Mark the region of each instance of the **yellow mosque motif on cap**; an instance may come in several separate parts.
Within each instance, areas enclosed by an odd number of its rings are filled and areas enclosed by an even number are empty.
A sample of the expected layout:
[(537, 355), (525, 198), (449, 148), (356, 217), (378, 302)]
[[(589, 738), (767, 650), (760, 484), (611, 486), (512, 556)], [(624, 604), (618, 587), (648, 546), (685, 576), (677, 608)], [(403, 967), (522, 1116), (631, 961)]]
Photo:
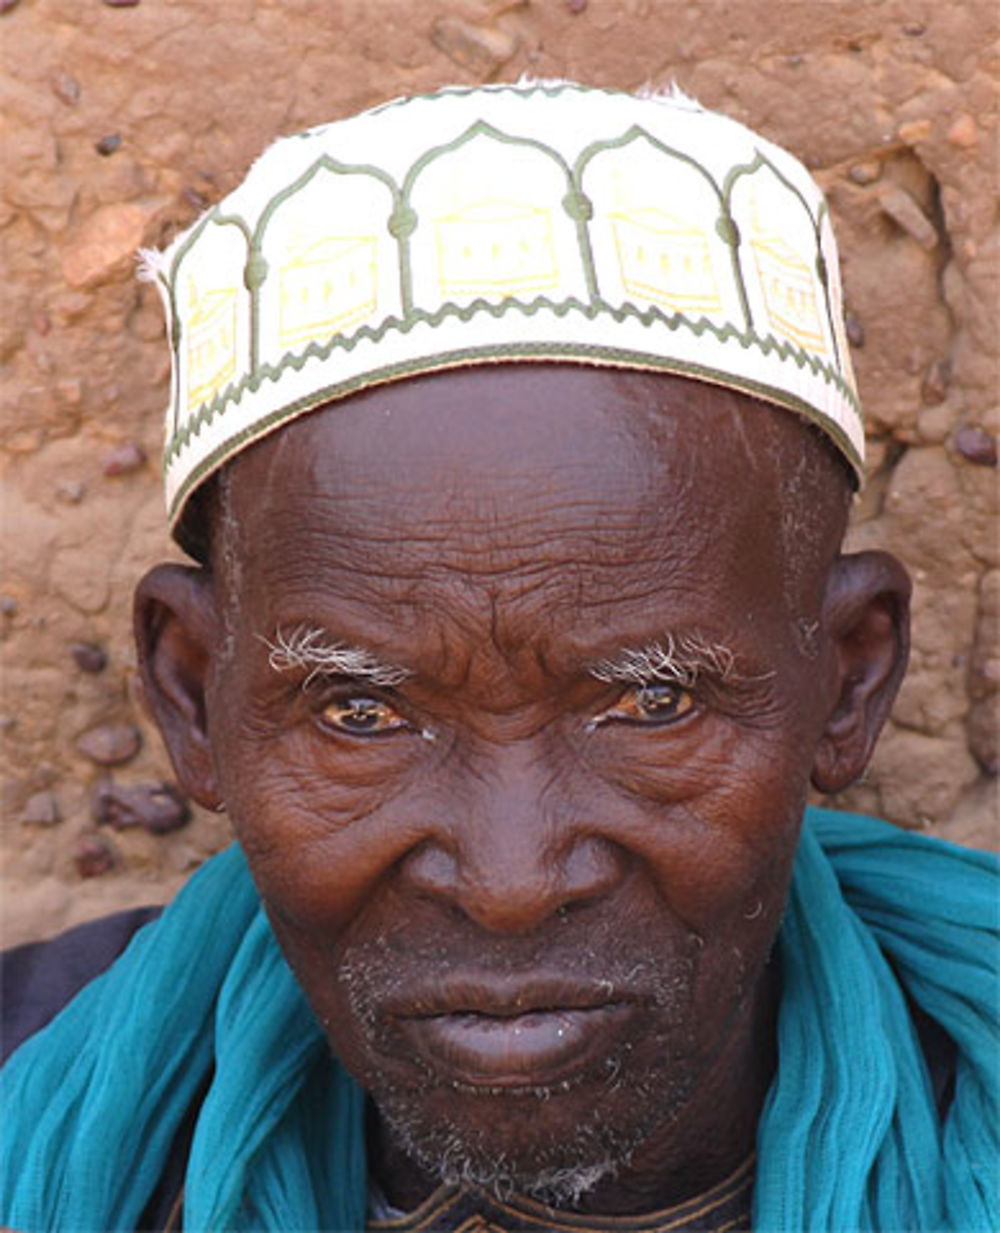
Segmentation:
[(773, 330), (801, 347), (820, 354), (827, 354), (827, 346), (822, 327), (817, 293), (817, 275), (815, 263), (808, 262), (786, 237), (764, 227), (761, 222), (761, 203), (756, 191), (751, 189), (750, 211), (752, 228), (749, 244), (752, 249), (765, 309)]
[(372, 316), (377, 308), (377, 239), (372, 235), (326, 237), (294, 248), (279, 270), (279, 337), (283, 345), (324, 339)]
[(236, 368), (236, 288), (226, 287), (199, 293), (194, 277), (188, 280), (189, 311), (186, 334), (187, 380), (187, 405), (189, 411), (210, 400), (234, 377)]
[(558, 287), (559, 272), (553, 239), (551, 213), (548, 208), (514, 201), (486, 200), (468, 204), (434, 219), (440, 293), (445, 297), (468, 294), (496, 294), (511, 296), (528, 291), (541, 291)]
[(709, 239), (703, 229), (656, 208), (622, 209), (608, 215), (612, 225), (622, 285), (629, 294), (681, 312), (713, 313), (721, 311), (722, 306), (712, 262)]
[(774, 330), (804, 348), (825, 354), (827, 349), (821, 326), (815, 287), (815, 274), (785, 238), (774, 234), (755, 233), (750, 241), (768, 317)]

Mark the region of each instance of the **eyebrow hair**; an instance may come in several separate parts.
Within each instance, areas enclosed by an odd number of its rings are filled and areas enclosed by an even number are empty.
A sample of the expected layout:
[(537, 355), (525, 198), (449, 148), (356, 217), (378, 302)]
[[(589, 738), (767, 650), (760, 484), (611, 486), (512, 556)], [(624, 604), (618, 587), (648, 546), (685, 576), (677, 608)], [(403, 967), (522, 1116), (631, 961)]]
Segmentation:
[(365, 681), (377, 686), (388, 687), (398, 686), (413, 674), (410, 670), (384, 662), (367, 649), (332, 640), (322, 627), (302, 624), (289, 632), (277, 627), (273, 641), (258, 634), (269, 650), (268, 662), (271, 668), (278, 672), (301, 669), (310, 669), (302, 687), (307, 687), (318, 675), (341, 675)]
[(734, 683), (745, 680), (736, 670), (736, 655), (722, 643), (712, 643), (695, 633), (675, 637), (668, 634), (663, 641), (654, 641), (638, 649), (624, 648), (614, 657), (600, 660), (590, 666), (590, 675), (605, 683), (618, 682), (642, 686), (657, 682), (667, 682), (690, 688), (703, 676)]

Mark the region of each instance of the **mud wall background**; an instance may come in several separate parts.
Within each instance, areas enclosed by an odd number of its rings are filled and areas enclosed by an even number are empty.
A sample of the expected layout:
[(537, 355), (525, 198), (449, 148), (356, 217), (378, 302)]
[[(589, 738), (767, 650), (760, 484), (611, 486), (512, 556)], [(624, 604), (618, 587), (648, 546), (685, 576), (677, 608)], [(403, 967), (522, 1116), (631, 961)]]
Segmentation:
[(1000, 591), (996, 521), (998, 240), (996, 152), (997, 10), (992, 0), (855, 0), (687, 2), (651, 0), (0, 0), (2, 56), (2, 338), (3, 579), (1, 583), (3, 764), (2, 937), (7, 945), (121, 906), (167, 898), (202, 859), (228, 841), (225, 817), (193, 814), (172, 789), (170, 768), (137, 696), (129, 628), (130, 588), (145, 566), (175, 554), (163, 532), (158, 472), (161, 412), (168, 394), (168, 363), (154, 290), (135, 281), (132, 253), (141, 244), (160, 244), (234, 186), (252, 159), (272, 138), (413, 90), (449, 83), (564, 75), (625, 88), (675, 81), (702, 101), (752, 125), (802, 156), (828, 192), (841, 241), (851, 341), (870, 425), (870, 481), (856, 512), (852, 544), (886, 546), (907, 561), (916, 582), (913, 667), (869, 775), (839, 802), (971, 844), (995, 842)]

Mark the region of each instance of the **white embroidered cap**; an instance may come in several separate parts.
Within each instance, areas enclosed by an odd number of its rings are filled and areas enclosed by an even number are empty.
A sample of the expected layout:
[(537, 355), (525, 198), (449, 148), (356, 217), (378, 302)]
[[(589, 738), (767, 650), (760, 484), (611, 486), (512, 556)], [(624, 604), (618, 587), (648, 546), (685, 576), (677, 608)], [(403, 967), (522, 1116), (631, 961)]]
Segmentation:
[(823, 195), (799, 161), (743, 126), (676, 94), (642, 97), (558, 81), (455, 89), (396, 102), (274, 143), (255, 164), (242, 184), (160, 254), (146, 254), (146, 273), (158, 283), (167, 308), (173, 367), (164, 463), (168, 511), (175, 533), (186, 501), (200, 483), (246, 445), (305, 412), (368, 386), (438, 369), (502, 360), (552, 359), (677, 373), (748, 392), (805, 416), (828, 434), (860, 479), (865, 437), (844, 329), (836, 245)]

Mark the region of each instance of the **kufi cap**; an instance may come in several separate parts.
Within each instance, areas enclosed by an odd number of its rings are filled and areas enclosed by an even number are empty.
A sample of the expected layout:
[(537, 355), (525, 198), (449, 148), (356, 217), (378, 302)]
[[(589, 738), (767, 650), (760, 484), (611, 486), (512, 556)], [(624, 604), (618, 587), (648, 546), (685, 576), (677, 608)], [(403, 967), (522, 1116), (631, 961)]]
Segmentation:
[(158, 283), (167, 307), (173, 368), (164, 464), (169, 517), (176, 532), (185, 503), (197, 486), (246, 445), (314, 408), (372, 385), (451, 367), (510, 360), (558, 360), (674, 373), (737, 389), (801, 414), (827, 434), (860, 478), (864, 431), (844, 330), (836, 246), (826, 203), (808, 172), (790, 155), (729, 118), (710, 112), (677, 92), (643, 97), (559, 81), (453, 89), (402, 100), (278, 141), (261, 156), (242, 184), (160, 254), (146, 254), (146, 271)]

